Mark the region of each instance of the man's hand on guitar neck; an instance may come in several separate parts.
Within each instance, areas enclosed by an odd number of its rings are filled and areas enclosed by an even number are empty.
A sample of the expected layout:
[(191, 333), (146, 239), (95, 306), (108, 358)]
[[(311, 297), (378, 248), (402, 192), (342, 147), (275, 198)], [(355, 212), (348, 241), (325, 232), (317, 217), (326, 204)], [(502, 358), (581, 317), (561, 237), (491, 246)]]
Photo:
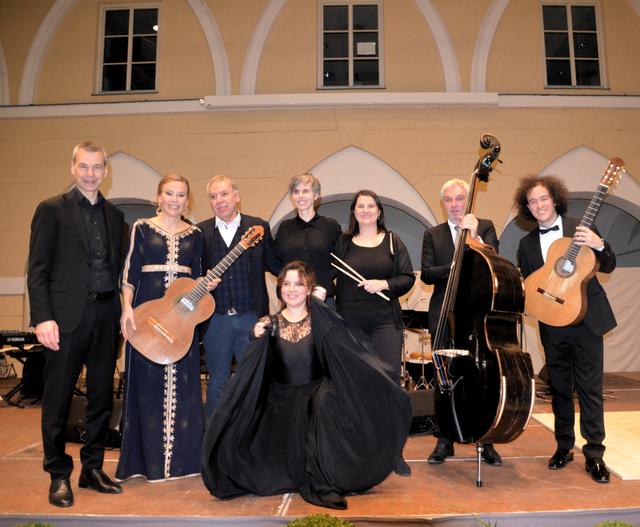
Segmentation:
[(221, 283), (222, 279), (220, 278), (214, 278), (209, 282), (207, 284), (207, 289), (210, 291), (212, 291)]
[(578, 245), (585, 245), (595, 250), (599, 251), (603, 250), (605, 245), (604, 240), (600, 236), (590, 229), (586, 227), (582, 226), (578, 226), (574, 234), (573, 241)]

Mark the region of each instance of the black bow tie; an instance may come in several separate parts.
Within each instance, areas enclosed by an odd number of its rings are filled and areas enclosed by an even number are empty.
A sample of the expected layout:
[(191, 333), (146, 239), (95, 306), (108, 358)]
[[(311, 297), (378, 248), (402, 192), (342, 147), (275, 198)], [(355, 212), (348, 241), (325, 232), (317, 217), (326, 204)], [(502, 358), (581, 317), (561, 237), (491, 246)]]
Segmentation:
[(545, 234), (551, 231), (557, 231), (559, 230), (559, 226), (557, 225), (555, 225), (547, 229), (539, 228), (538, 230), (540, 235)]

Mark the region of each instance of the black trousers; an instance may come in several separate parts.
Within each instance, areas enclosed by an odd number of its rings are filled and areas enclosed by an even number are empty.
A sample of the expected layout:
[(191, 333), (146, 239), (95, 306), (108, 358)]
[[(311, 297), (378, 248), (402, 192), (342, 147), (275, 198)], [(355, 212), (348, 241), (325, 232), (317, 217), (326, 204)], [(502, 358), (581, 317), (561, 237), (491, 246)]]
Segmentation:
[(574, 424), (575, 416), (573, 393), (577, 391), (580, 413), (580, 433), (587, 442), (583, 449), (585, 458), (602, 457), (605, 449), (603, 442), (605, 435), (602, 394), (603, 390), (603, 337), (595, 334), (583, 324), (575, 326), (559, 328), (545, 327), (541, 332), (541, 339), (543, 344), (549, 376), (555, 425), (555, 436), (558, 448), (571, 449), (575, 442)]
[(401, 329), (396, 328), (395, 323), (392, 317), (369, 317), (363, 316), (350, 316), (348, 315), (342, 316), (350, 327), (365, 333), (373, 346), (376, 356), (380, 361), (386, 374), (395, 382), (399, 384), (400, 380), (402, 353), (402, 343), (403, 335)]
[(60, 333), (60, 351), (45, 349), (44, 390), (42, 408), (42, 430), (44, 453), (43, 467), (53, 478), (71, 475), (74, 460), (64, 451), (66, 445), (64, 431), (69, 415), (74, 388), (83, 366), (86, 365), (87, 410), (86, 417), (86, 441), (80, 452), (83, 470), (87, 471), (96, 468), (102, 468), (105, 443), (107, 439), (113, 400), (113, 379), (117, 350), (117, 319), (113, 299), (95, 302), (88, 301), (81, 321), (77, 329), (70, 333)]

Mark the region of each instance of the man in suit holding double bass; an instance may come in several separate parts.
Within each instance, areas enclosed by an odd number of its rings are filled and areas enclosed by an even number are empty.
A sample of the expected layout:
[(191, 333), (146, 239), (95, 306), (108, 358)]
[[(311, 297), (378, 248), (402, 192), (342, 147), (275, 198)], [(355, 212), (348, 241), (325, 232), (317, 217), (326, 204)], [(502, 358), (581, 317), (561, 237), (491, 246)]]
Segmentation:
[[(466, 181), (454, 178), (445, 182), (440, 191), (441, 200), (447, 215), (447, 221), (425, 231), (422, 248), (421, 281), (434, 287), (429, 306), (429, 332), (433, 338), (438, 324), (454, 253), (454, 245), (458, 229), (468, 229), (471, 238), (491, 246), (498, 250), (498, 241), (494, 225), (490, 220), (478, 219), (472, 214), (464, 215), (469, 187)], [(439, 464), (444, 462), (446, 458), (454, 455), (453, 439), (438, 428), (437, 423), (434, 434), (437, 438), (437, 444), (428, 459), (428, 464)], [(482, 453), (483, 460), (490, 465), (499, 465), (503, 462), (492, 444), (485, 444)]]
[(107, 173), (107, 157), (104, 149), (90, 142), (83, 142), (74, 147), (71, 164), (71, 173), (75, 181), (75, 187), (68, 192), (40, 203), (32, 219), (27, 282), (30, 302), (31, 321), (39, 342), (45, 347), (44, 390), (42, 405), (42, 428), (44, 455), (43, 469), (50, 473), (49, 503), (64, 508), (73, 505), (74, 499), (69, 479), (73, 468), (73, 460), (65, 451), (64, 429), (68, 418), (75, 384), (82, 369), (86, 365), (87, 414), (85, 443), (80, 452), (82, 468), (78, 486), (104, 493), (120, 493), (123, 489), (103, 472), (102, 467), (113, 401), (113, 376), (116, 363), (120, 307), (118, 283), (123, 257), (123, 244), (125, 237), (124, 215), (98, 191)]
[[(572, 448), (575, 444), (573, 391), (577, 391), (579, 403), (581, 432), (587, 443), (583, 448), (586, 470), (597, 483), (609, 483), (609, 473), (603, 459), (604, 449), (603, 441), (605, 436), (602, 393), (603, 385), (603, 335), (617, 325), (605, 292), (594, 275), (587, 283), (587, 309), (584, 318), (576, 324), (563, 327), (555, 327), (539, 322), (539, 329), (545, 355), (553, 397), (552, 404), (554, 415), (557, 449), (548, 462), (549, 470), (561, 469), (574, 459)], [(525, 278), (544, 265), (549, 248), (553, 242), (563, 237), (573, 237), (573, 242), (579, 246), (586, 245), (594, 251), (601, 272), (610, 273), (616, 268), (616, 257), (609, 244), (601, 238), (597, 232), (580, 225), (577, 220), (564, 216), (568, 209), (568, 189), (558, 178), (551, 176), (528, 176), (521, 181), (515, 196), (515, 203), (522, 217), (538, 222), (538, 227), (520, 240), (518, 257), (520, 270)]]

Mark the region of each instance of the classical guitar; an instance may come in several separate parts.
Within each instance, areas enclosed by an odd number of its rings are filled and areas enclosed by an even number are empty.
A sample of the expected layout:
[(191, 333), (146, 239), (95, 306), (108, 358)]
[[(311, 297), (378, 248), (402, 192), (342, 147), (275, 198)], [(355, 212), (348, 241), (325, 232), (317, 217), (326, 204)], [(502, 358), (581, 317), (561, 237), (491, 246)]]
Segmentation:
[[(546, 263), (525, 279), (525, 310), (527, 314), (548, 325), (562, 327), (577, 324), (584, 316), (587, 308), (586, 291), (587, 281), (594, 276), (598, 269), (598, 262), (591, 248), (574, 243), (572, 238), (564, 237), (553, 242), (548, 251)], [(579, 225), (590, 228), (611, 185), (620, 180), (624, 167), (624, 161), (619, 158), (612, 158)]]
[(136, 307), (134, 313), (137, 329), (128, 326), (129, 341), (140, 353), (150, 360), (159, 364), (168, 364), (176, 362), (186, 355), (193, 340), (195, 326), (212, 315), (215, 308), (215, 302), (207, 287), (211, 281), (221, 276), (246, 250), (260, 242), (264, 235), (264, 228), (260, 226), (252, 226), (245, 232), (240, 241), (220, 262), (203, 277), (196, 280), (186, 277), (178, 278), (172, 282), (162, 298), (148, 301)]

